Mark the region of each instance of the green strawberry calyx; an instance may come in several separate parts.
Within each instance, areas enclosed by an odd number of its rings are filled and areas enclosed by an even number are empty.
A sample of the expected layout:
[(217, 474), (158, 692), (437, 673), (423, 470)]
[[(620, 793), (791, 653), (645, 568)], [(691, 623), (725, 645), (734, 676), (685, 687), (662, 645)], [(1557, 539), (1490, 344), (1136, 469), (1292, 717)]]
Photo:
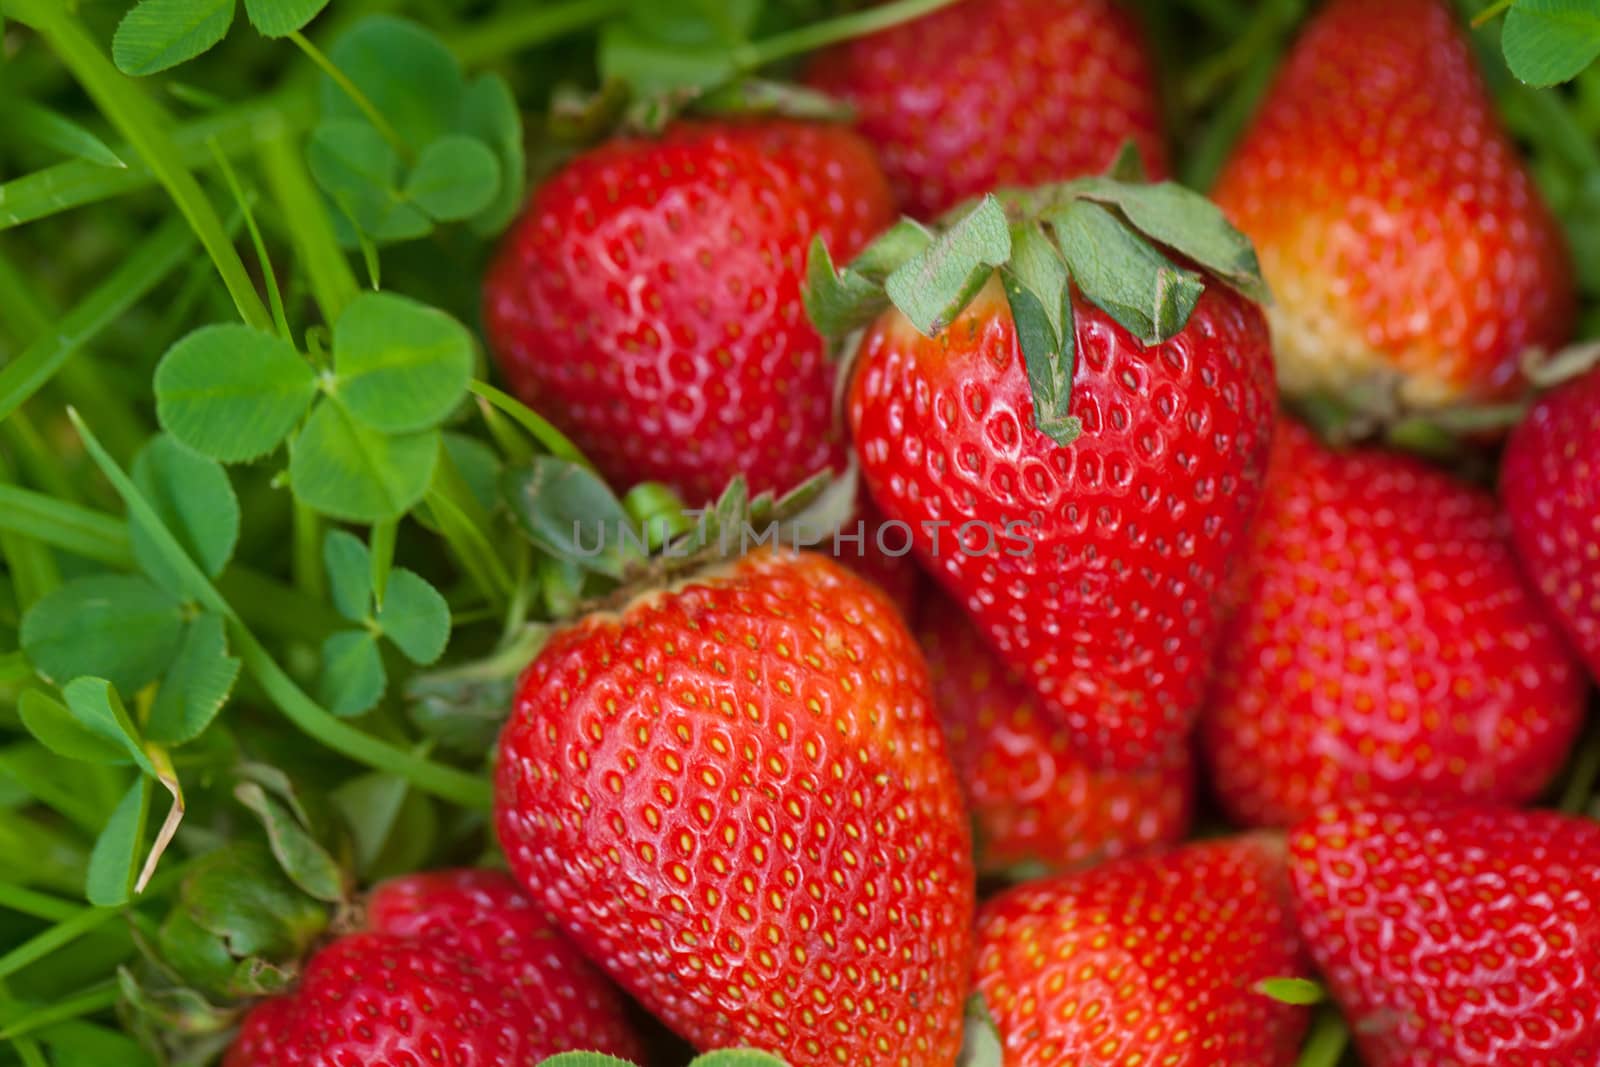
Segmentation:
[(841, 270), (820, 237), (812, 241), (803, 302), (818, 332), (837, 342), (864, 328), (890, 307), (898, 309), (924, 336), (935, 336), (958, 317), (997, 270), (1015, 323), (1032, 393), (1037, 427), (1063, 446), (1081, 434), (1081, 422), (1069, 414), (1075, 350), (1071, 293), (1075, 289), (1146, 345), (1160, 344), (1183, 331), (1210, 277), (1258, 303), (1271, 301), (1252, 245), (1207, 198), (1172, 182), (1143, 183), (1136, 155), (1127, 149), (1107, 174), (1028, 189), (1003, 189), (954, 210), (931, 229), (908, 218), (894, 225)]

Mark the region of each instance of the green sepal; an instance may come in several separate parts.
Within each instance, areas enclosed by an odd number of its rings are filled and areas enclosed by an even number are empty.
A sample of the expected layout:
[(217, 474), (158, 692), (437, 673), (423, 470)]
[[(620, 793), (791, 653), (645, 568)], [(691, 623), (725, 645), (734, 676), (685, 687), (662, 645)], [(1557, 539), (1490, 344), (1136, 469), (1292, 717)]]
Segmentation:
[(845, 268), (838, 270), (820, 234), (813, 239), (808, 255), (806, 281), (802, 296), (804, 305), (814, 325), (824, 337), (838, 338), (867, 325), (891, 304), (883, 285), (890, 274), (933, 243), (934, 237), (926, 228), (913, 220), (903, 219), (877, 238)]
[(1220, 208), (1204, 196), (1171, 181), (1155, 184), (1129, 183), (1103, 178), (1088, 178), (1068, 185), (1077, 197), (1116, 208), (1132, 227), (1155, 243), (1181, 255), (1257, 304), (1271, 304), (1271, 294), (1262, 276), (1256, 253), (1248, 238), (1230, 224)]
[(234, 797), (260, 821), (276, 864), (299, 889), (318, 900), (339, 904), (349, 896), (350, 881), (346, 874), (349, 842), (325, 801), (301, 789), (282, 771), (267, 764), (251, 763), (239, 767), (242, 780), (234, 788)]
[(238, 1009), (214, 1003), (198, 989), (177, 983), (155, 969), (147, 966), (133, 967), (118, 967), (117, 977), (121, 1001), (118, 1008), (124, 1016), (126, 1029), (139, 1036), (148, 1047), (164, 1050), (167, 1046), (177, 1044), (180, 1037), (221, 1034), (238, 1020)]
[(539, 549), (580, 568), (612, 578), (620, 578), (629, 565), (642, 559), (643, 536), (629, 537), (636, 529), (616, 496), (600, 477), (583, 465), (549, 455), (537, 455), (527, 463), (507, 468), (502, 476), (501, 493), (519, 527)]
[(936, 239), (889, 274), (883, 286), (891, 302), (926, 336), (934, 336), (953, 321), (983, 286), (994, 269), (1006, 263), (1011, 254), (1010, 226), (1004, 209), (993, 195), (987, 196)]
[(1129, 183), (1148, 183), (1149, 177), (1145, 163), (1136, 141), (1129, 139), (1124, 141), (1120, 147), (1117, 155), (1105, 172), (1105, 176), (1118, 182)]
[(1009, 304), (1029, 380), (1036, 427), (1062, 445), (1071, 444), (1082, 432), (1081, 421), (1069, 414), (1075, 359), (1075, 332), (1071, 301), (1071, 280), (1063, 258), (1037, 223), (1022, 223), (1012, 229), (1012, 259), (1001, 269), (1001, 280)]
[(230, 998), (272, 994), (287, 986), (297, 972), (301, 958), (327, 926), (328, 908), (293, 885), (267, 848), (255, 842), (240, 841), (201, 857), (183, 879), (175, 904), (157, 931), (156, 943), (163, 964), (182, 981), (211, 997)]
[(1050, 214), (1049, 221), (1080, 293), (1086, 300), (1100, 308), (1147, 346), (1162, 343), (1183, 330), (1205, 286), (1199, 274), (1177, 267), (1106, 208), (1086, 200), (1072, 200)]

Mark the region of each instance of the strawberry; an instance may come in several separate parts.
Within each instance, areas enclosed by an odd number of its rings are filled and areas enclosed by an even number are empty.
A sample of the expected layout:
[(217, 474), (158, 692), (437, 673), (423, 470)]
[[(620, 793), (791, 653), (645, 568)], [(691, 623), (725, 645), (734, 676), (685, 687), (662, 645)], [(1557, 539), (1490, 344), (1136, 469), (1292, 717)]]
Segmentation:
[(622, 138), (583, 154), (537, 189), (491, 265), (485, 284), (485, 328), (497, 362), (515, 392), (547, 414), (618, 486), (651, 479), (669, 484), (692, 504), (710, 500), (737, 474), (745, 474), (753, 493), (789, 488), (822, 468), (842, 466), (843, 447), (831, 417), (834, 371), (824, 359), (823, 343), (802, 314), (798, 298), (806, 246), (815, 233), (854, 250), (892, 219), (888, 187), (866, 144), (846, 129), (773, 121), (748, 123), (677, 122), (659, 138)]
[(1215, 189), (1215, 200), (1256, 243), (1263, 271), (1277, 298), (1271, 317), (1281, 384), (1289, 393), (1331, 392), (1359, 406), (1427, 408), (1500, 395), (1513, 386), (1524, 349), (1560, 345), (1574, 321), (1573, 273), (1559, 229), (1500, 124), (1470, 50), (1446, 0), (1330, 0), (1305, 30)]
[(1070, 727), (1083, 758), (1096, 765), (1128, 769), (1163, 763), (1185, 740), (1201, 700), (1216, 633), (1214, 593), (1255, 506), (1269, 448), (1274, 400), (1267, 327), (1254, 305), (1218, 285), (1206, 289), (1184, 331), (1160, 344), (1146, 346), (1100, 309), (1075, 294), (1076, 354), (1070, 411), (1083, 422), (1082, 436), (1067, 446), (1039, 431), (1030, 400), (1030, 380), (1002, 286), (991, 282), (950, 325), (929, 339), (896, 310), (885, 314), (865, 333), (848, 402), (851, 427), (865, 482), (885, 515), (911, 524), (926, 569), (966, 608), (1008, 665), (1029, 677), (1046, 712)]
[(1192, 759), (1185, 746), (1168, 766), (1128, 772), (1102, 771), (1087, 765), (1073, 750), (1069, 734), (1041, 712), (1023, 679), (999, 660), (956, 606), (941, 598), (929, 604), (918, 626), (918, 636), (927, 657), (933, 690), (954, 763), (973, 816), (979, 871), (1003, 873), (1037, 869), (1058, 870), (1084, 866), (1183, 838), (1190, 822), (1194, 783)]
[(968, 0), (820, 53), (807, 72), (808, 83), (855, 106), (860, 130), (873, 144), (905, 209), (928, 219), (963, 200), (1001, 186), (1032, 185), (1098, 172), (1110, 164), (1127, 141), (1135, 141), (1152, 173), (1165, 174), (1166, 166), (1154, 65), (1136, 19), (1114, 0)]
[(1345, 806), (1326, 809), (1291, 834), (1291, 881), (1306, 946), (1347, 1018), (1366, 1067), (1576, 1067), (1600, 1062), (1600, 823), (1543, 811), (1520, 812), (1464, 809), (1441, 811)]
[(1279, 428), (1266, 494), (1243, 565), (1242, 603), (1225, 628), (1202, 736), (1219, 795), (1232, 816), (1245, 823), (1285, 825), (1338, 798), (1361, 796), (1425, 799), (1436, 804), (1476, 801), (1515, 804), (1534, 798), (1559, 770), (1581, 723), (1584, 694), (1581, 673), (1519, 573), (1493, 496), (1404, 455), (1374, 450), (1336, 452), (1322, 445), (1305, 429), (1287, 421)]
[(1307, 1021), (1307, 1009), (1277, 1002), (1255, 988), (1263, 979), (1300, 976), (1304, 968), (1290, 912), (1281, 843), (1266, 837), (1250, 836), (1192, 845), (1161, 855), (1123, 859), (1090, 870), (1021, 885), (986, 903), (978, 915), (976, 986), (995, 1022), (1008, 1067), (1055, 1067), (1062, 1064), (1141, 1064), (1192, 1067), (1226, 1064), (1272, 1067), (1293, 1065)]
[(767, 1050), (800, 1067), (828, 1064), (948, 1065), (958, 1051), (970, 956), (974, 874), (959, 793), (931, 707), (926, 668), (898, 612), (883, 593), (826, 557), (766, 549), (634, 600), (618, 612), (590, 616), (555, 635), (526, 671), (501, 739), (496, 775), (496, 824), (512, 869), (585, 952), (667, 1024), (701, 1049), (741, 1045)]
[(1545, 395), (1511, 435), (1504, 455), (1500, 493), (1510, 520), (1514, 544), (1524, 568), (1596, 678), (1600, 680), (1600, 371), (1599, 367)]
[(543, 919), (528, 896), (502, 873), (476, 869), (404, 876), (380, 886), (368, 897), (365, 928), (335, 939), (312, 956), (296, 991), (253, 1006), (224, 1061), (224, 1067), (317, 1067), (357, 1063), (372, 1067), (406, 1067), (425, 1063), (489, 1065), (533, 1063), (563, 1050), (590, 1049), (636, 1058), (641, 1048), (623, 1015), (623, 1002), (615, 989)]

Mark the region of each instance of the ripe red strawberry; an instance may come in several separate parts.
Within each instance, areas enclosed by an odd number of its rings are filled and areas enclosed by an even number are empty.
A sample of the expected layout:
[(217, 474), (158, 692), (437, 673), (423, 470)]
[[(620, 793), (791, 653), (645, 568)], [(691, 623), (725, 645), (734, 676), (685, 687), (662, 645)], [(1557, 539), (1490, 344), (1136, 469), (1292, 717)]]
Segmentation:
[(840, 467), (844, 450), (831, 417), (834, 371), (798, 300), (807, 247), (814, 233), (854, 250), (892, 219), (891, 195), (867, 145), (846, 129), (774, 121), (746, 124), (679, 122), (658, 139), (622, 138), (585, 153), (535, 191), (529, 207), (511, 230), (485, 280), (485, 327), (500, 368), (516, 392), (568, 433), (612, 482), (622, 486), (649, 479), (667, 482), (692, 503), (713, 499), (736, 474), (744, 473), (752, 493), (790, 488), (824, 467)]
[(918, 627), (952, 759), (972, 813), (979, 870), (1000, 873), (1031, 869), (1060, 870), (1088, 865), (1182, 839), (1190, 823), (1194, 787), (1193, 760), (1186, 745), (1168, 766), (1124, 772), (1091, 768), (1073, 749), (1070, 734), (1038, 709), (1036, 698), (1020, 676), (1006, 668), (956, 606), (941, 597), (930, 601)]
[(401, 1067), (437, 1063), (473, 1067), (533, 1063), (563, 1050), (589, 1049), (635, 1058), (641, 1049), (624, 1016), (620, 994), (537, 912), (531, 900), (505, 874), (475, 869), (406, 876), (382, 885), (368, 898), (365, 929), (336, 938), (312, 957), (295, 992), (259, 1003), (248, 1013), (224, 1067), (320, 1067), (358, 1063), (368, 1067)]
[(739, 1045), (769, 1050), (799, 1067), (827, 1064), (948, 1065), (958, 1051), (970, 956), (973, 879), (967, 825), (931, 705), (923, 660), (897, 611), (882, 593), (828, 558), (764, 550), (557, 633), (526, 672), (501, 740), (496, 777), (498, 831), (513, 870), (585, 952), (670, 1026), (701, 1049)]
[(999, 284), (992, 281), (945, 330), (926, 338), (897, 310), (888, 311), (864, 334), (849, 397), (849, 416), (865, 482), (886, 516), (912, 524), (923, 564), (954, 595), (1009, 665), (1029, 677), (1047, 712), (1070, 727), (1082, 756), (1093, 764), (1128, 769), (1162, 763), (1184, 742), (1199, 706), (1216, 638), (1216, 589), (1254, 508), (1269, 449), (1274, 397), (1267, 329), (1257, 307), (1221, 285), (1209, 285), (1181, 334), (1147, 348), (1101, 310), (1073, 294), (1076, 352), (1070, 412), (1083, 421), (1083, 436), (1065, 446), (1039, 431), (1011, 312)]
[(1500, 124), (1466, 41), (1446, 0), (1330, 0), (1306, 29), (1214, 192), (1216, 200), (1254, 241), (1277, 301), (1271, 315), (1280, 380), (1286, 392), (1331, 391), (1358, 402), (1376, 391), (1422, 408), (1501, 394), (1515, 383), (1521, 353), (1531, 346), (1557, 347), (1568, 335), (1575, 309), (1572, 271), (1559, 229)]
[(1517, 804), (1535, 797), (1562, 766), (1581, 721), (1584, 695), (1582, 674), (1518, 572), (1494, 498), (1411, 457), (1374, 450), (1334, 452), (1287, 419), (1279, 428), (1267, 490), (1243, 564), (1242, 603), (1225, 628), (1202, 734), (1218, 793), (1233, 817), (1248, 824), (1287, 825), (1336, 799), (1361, 796), (1425, 799), (1436, 804), (1476, 801)]
[(1304, 969), (1290, 911), (1281, 843), (1267, 837), (1251, 836), (1192, 845), (1161, 855), (1118, 860), (1090, 870), (1022, 885), (986, 903), (979, 913), (976, 985), (995, 1021), (1009, 1067), (1055, 1067), (1062, 1064), (1139, 1064), (1185, 1067), (1293, 1065), (1307, 1021), (1307, 1009), (1274, 1001), (1254, 988), (1265, 978), (1302, 976)]
[(1034, 185), (1103, 171), (1130, 138), (1137, 143), (1149, 170), (1159, 177), (1166, 169), (1159, 101), (1152, 61), (1136, 19), (1115, 0), (969, 0), (840, 46), (818, 55), (806, 77), (812, 85), (855, 105), (859, 129), (873, 144), (905, 209), (928, 219), (963, 200), (1001, 186)]
[(1345, 809), (1327, 809), (1291, 834), (1291, 878), (1305, 944), (1346, 1016), (1366, 1067), (1577, 1067), (1600, 1062), (1600, 823), (1542, 811)]
[(1599, 367), (1545, 395), (1509, 439), (1502, 467), (1501, 496), (1510, 519), (1514, 544), (1525, 569), (1597, 679), (1600, 679), (1600, 371)]

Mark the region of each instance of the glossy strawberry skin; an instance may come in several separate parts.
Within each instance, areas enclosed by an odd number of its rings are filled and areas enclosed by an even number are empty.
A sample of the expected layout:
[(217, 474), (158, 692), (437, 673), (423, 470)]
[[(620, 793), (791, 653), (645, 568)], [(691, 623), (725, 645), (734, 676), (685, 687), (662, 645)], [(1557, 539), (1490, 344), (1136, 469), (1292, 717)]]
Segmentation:
[(936, 703), (973, 821), (979, 871), (1000, 874), (1073, 869), (1178, 841), (1186, 834), (1192, 813), (1194, 785), (1193, 759), (1185, 745), (1167, 766), (1126, 772), (1100, 770), (1086, 764), (1073, 748), (1069, 732), (1042, 713), (1025, 681), (1002, 663), (956, 606), (939, 596), (930, 600), (918, 624), (918, 637), (926, 655)]
[(1294, 1064), (1307, 1020), (1307, 1009), (1275, 1002), (1253, 988), (1264, 978), (1303, 976), (1304, 966), (1290, 911), (1281, 843), (1265, 837), (1244, 837), (1187, 846), (1164, 854), (1118, 860), (1090, 870), (1027, 883), (987, 902), (979, 912), (975, 988), (984, 998), (1005, 1047), (1007, 1067), (1054, 1067), (1061, 1064), (1159, 1064), (1174, 1067), (1212, 1067), (1219, 1064), (1284, 1067)]
[(1572, 270), (1560, 231), (1499, 122), (1467, 42), (1445, 0), (1332, 0), (1311, 20), (1213, 193), (1216, 201), (1254, 242), (1276, 302), (1270, 314), (1282, 386), (1289, 394), (1326, 390), (1350, 396), (1398, 384), (1401, 401), (1416, 407), (1495, 397), (1513, 386), (1524, 349), (1559, 346), (1570, 332), (1575, 308)]
[(1500, 494), (1510, 520), (1514, 543), (1523, 567), (1595, 677), (1600, 680), (1600, 369), (1595, 369), (1544, 396), (1511, 435), (1503, 459)]
[(951, 325), (934, 339), (924, 338), (896, 311), (887, 312), (864, 335), (849, 396), (850, 422), (864, 480), (885, 516), (911, 524), (924, 566), (966, 610), (1008, 665), (1028, 677), (1046, 713), (1070, 728), (1082, 757), (1097, 766), (1131, 769), (1162, 764), (1184, 742), (1199, 706), (1216, 635), (1216, 590), (1255, 507), (1269, 449), (1275, 401), (1266, 326), (1255, 306), (1216, 285), (1208, 287), (1185, 331), (1162, 345), (1146, 348), (1099, 310), (1075, 298), (1077, 352), (1071, 410), (1084, 424), (1083, 436), (1063, 447), (1034, 428), (1031, 396), (1008, 307), (993, 281)]
[(1287, 419), (1278, 431), (1267, 490), (1241, 570), (1242, 603), (1225, 628), (1201, 735), (1219, 797), (1234, 818), (1246, 824), (1287, 826), (1332, 800), (1351, 797), (1415, 798), (1437, 804), (1483, 802), (1518, 804), (1534, 798), (1557, 773), (1581, 724), (1584, 694), (1581, 672), (1518, 571), (1506, 535), (1506, 525), (1492, 497), (1410, 457), (1373, 450), (1334, 452)]
[(1129, 139), (1137, 144), (1153, 176), (1165, 176), (1166, 160), (1155, 72), (1142, 32), (1133, 16), (1114, 0), (968, 0), (819, 54), (806, 75), (812, 85), (855, 106), (859, 130), (874, 145), (906, 211), (928, 220), (963, 200), (1003, 186), (1029, 186), (1104, 171)]
[(931, 706), (925, 666), (898, 612), (880, 591), (828, 558), (763, 550), (667, 591), (648, 594), (617, 615), (591, 616), (556, 635), (526, 672), (501, 740), (496, 775), (498, 832), (513, 870), (585, 952), (666, 1023), (701, 1049), (744, 1045), (771, 1051), (796, 1067), (845, 1064), (947, 1065), (957, 1052), (970, 957), (973, 875), (964, 813)]
[(1600, 1062), (1600, 823), (1545, 811), (1415, 810), (1342, 806), (1326, 809), (1291, 833), (1291, 876), (1300, 925), (1309, 951), (1347, 1019), (1364, 1064), (1375, 1067), (1575, 1067)]
[(821, 469), (841, 466), (844, 448), (832, 417), (834, 371), (799, 299), (808, 242), (819, 232), (841, 256), (850, 255), (894, 217), (889, 190), (867, 146), (846, 129), (773, 121), (748, 124), (679, 123), (657, 139), (623, 138), (583, 154), (536, 190), (527, 209), (508, 234), (485, 279), (485, 328), (498, 366), (517, 394), (568, 433), (608, 479), (619, 487), (650, 479), (666, 482), (693, 504), (713, 499), (736, 474), (745, 473), (752, 492), (788, 489)]
[(335, 939), (312, 957), (295, 992), (257, 1004), (246, 1017), (224, 1067), (405, 1067), (434, 1062), (471, 1067), (532, 1063), (564, 1050), (593, 1049), (635, 1059), (642, 1049), (624, 1018), (621, 995), (538, 913), (531, 900), (506, 874), (479, 869), (409, 875), (381, 885), (367, 900), (366, 929)]

